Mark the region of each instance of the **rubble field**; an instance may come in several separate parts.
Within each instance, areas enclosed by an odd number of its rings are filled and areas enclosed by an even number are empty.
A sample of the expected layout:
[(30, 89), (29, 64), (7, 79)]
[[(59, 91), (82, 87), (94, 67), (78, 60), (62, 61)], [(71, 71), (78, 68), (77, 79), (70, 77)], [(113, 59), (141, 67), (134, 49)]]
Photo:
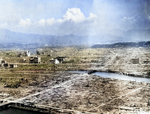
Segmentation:
[[(18, 68), (14, 68), (10, 69), (1, 67), (0, 74), (0, 106), (7, 103), (17, 103), (24, 104), (28, 106), (46, 108), (51, 108), (59, 111), (65, 114), (67, 113), (78, 114), (106, 114), (139, 114), (143, 113), (150, 114), (150, 83), (143, 82), (129, 81), (108, 78), (104, 78), (90, 74), (85, 73), (81, 74), (67, 72), (67, 70), (71, 71), (72, 70), (78, 71), (79, 70), (92, 70), (108, 72), (114, 72), (129, 75), (143, 77), (150, 77), (150, 48), (99, 48), (95, 49), (89, 48), (61, 48), (59, 49), (53, 49), (51, 57), (47, 56), (46, 54), (42, 55), (38, 55), (42, 58), (42, 63), (38, 64), (33, 64), (27, 63), (28, 59), (25, 63), (18, 62)], [(49, 62), (49, 58), (58, 57), (66, 57), (63, 62), (55, 66)], [(9, 62), (15, 63), (23, 58), (13, 56), (15, 57), (4, 57), (2, 58)], [(13, 61), (11, 61), (15, 58), (17, 58)]]
[[(57, 65), (56, 71), (57, 70), (93, 70), (109, 72), (115, 72), (123, 74), (141, 77), (150, 77), (150, 49), (149, 47), (145, 48), (141, 47), (137, 47), (119, 48), (77, 48), (65, 47), (67, 48), (63, 48), (53, 49), (53, 53), (52, 51), (51, 54), (56, 56), (56, 57), (60, 56), (61, 57), (66, 57), (63, 62), (63, 64)], [(47, 51), (46, 49), (44, 50), (43, 48), (43, 53)], [(43, 57), (45, 56), (44, 54)]]
[[(21, 86), (17, 88), (8, 88), (1, 85), (0, 96), (0, 104), (12, 102), (21, 103), (27, 105), (40, 107), (47, 108), (54, 108), (64, 112), (64, 111), (69, 113), (78, 114), (82, 113), (91, 114), (103, 113), (103, 114), (107, 113), (112, 114), (130, 114), (137, 113), (137, 114), (150, 111), (150, 83), (143, 82), (127, 81), (120, 80), (107, 78), (103, 78), (99, 76), (90, 75), (86, 73), (82, 74), (78, 74), (59, 71), (61, 72), (57, 72), (53, 75), (47, 74), (47, 78), (46, 78), (42, 81), (41, 81), (37, 84), (32, 83), (32, 85), (25, 86)], [(15, 94), (9, 94), (10, 90), (15, 92), (13, 93)]]
[(101, 55), (98, 56), (100, 57), (97, 63), (93, 64), (90, 65), (92, 66), (88, 69), (92, 69), (100, 71), (115, 72), (123, 74), (135, 76), (142, 77), (150, 77), (150, 48), (142, 48), (138, 47), (140, 48), (113, 48), (105, 49), (105, 53), (104, 51)]

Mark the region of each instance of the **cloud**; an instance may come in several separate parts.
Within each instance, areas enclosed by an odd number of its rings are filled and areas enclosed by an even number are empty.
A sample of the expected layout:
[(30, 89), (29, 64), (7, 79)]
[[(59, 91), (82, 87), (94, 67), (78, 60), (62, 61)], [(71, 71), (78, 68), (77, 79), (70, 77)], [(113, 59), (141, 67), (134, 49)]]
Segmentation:
[(79, 8), (69, 8), (63, 16), (62, 14), (62, 18), (57, 19), (53, 18), (49, 18), (47, 19), (43, 18), (38, 20), (39, 21), (34, 21), (28, 18), (26, 19), (22, 19), (22, 18), (19, 20), (17, 25), (10, 25), (9, 23), (5, 23), (1, 25), (0, 26), (2, 28), (6, 28), (16, 32), (20, 32), (32, 34), (52, 35), (66, 35), (70, 34), (81, 35), (87, 35), (87, 32), (88, 34), (90, 28), (92, 28), (93, 24), (96, 20), (97, 19), (97, 15), (93, 14), (94, 13), (89, 13), (89, 16), (87, 17), (83, 14)]
[(5, 29), (8, 28), (8, 24), (6, 23), (4, 23), (0, 25), (0, 29), (1, 28)]
[(46, 20), (44, 19), (39, 20), (38, 23), (38, 24), (42, 26), (47, 26), (45, 25), (49, 26), (53, 25), (55, 23), (55, 19), (53, 18), (49, 19)]
[(84, 15), (79, 8), (71, 8), (70, 10), (69, 8), (64, 16), (63, 15), (64, 21), (71, 21), (75, 23), (79, 23), (84, 21), (85, 20), (85, 16)]
[(42, 20), (39, 20), (38, 24), (44, 26), (46, 22), (45, 19), (40, 19)]
[(89, 34), (89, 31), (92, 27), (97, 18), (97, 15), (93, 14), (94, 13), (89, 13), (89, 16), (87, 17), (86, 18), (84, 14), (83, 14), (79, 8), (69, 8), (63, 16), (63, 18), (61, 19), (56, 19), (52, 18), (48, 19), (42, 19), (37, 22), (38, 23), (33, 23), (33, 27), (36, 27), (31, 30), (35, 33), (37, 30), (38, 32), (38, 34), (43, 34), (60, 35), (66, 35), (70, 34), (81, 35), (85, 35)]
[(62, 19), (57, 19), (56, 22), (59, 23), (63, 23), (65, 21)]
[(122, 21), (126, 23), (132, 23), (136, 22), (136, 21), (135, 17), (123, 17)]
[(89, 19), (93, 18), (92, 19), (98, 18), (96, 17), (98, 16), (92, 13), (90, 13), (89, 16), (88, 20)]
[(20, 27), (26, 27), (31, 25), (31, 23), (30, 19), (25, 19), (27, 20), (20, 19), (19, 24)]
[(51, 25), (55, 24), (55, 19), (53, 18), (49, 19), (47, 19), (46, 22), (47, 25)]
[(86, 21), (91, 21), (91, 22), (95, 20), (97, 17), (95, 14), (91, 13), (90, 12), (89, 17), (86, 18), (79, 8), (69, 8), (65, 14), (63, 15), (63, 19), (58, 19), (56, 20), (53, 18), (45, 20), (46, 19), (42, 19), (38, 21), (38, 24), (42, 26), (51, 26), (55, 24), (59, 24), (68, 23), (73, 22), (71, 23), (79, 24), (80, 22), (80, 24)]

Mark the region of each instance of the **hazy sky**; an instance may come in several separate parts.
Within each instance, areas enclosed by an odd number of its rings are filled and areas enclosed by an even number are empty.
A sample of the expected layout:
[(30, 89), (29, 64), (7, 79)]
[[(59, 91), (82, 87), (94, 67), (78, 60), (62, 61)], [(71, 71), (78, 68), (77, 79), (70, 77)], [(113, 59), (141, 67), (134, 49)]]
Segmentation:
[(118, 29), (126, 31), (132, 29), (150, 29), (150, 0), (0, 0), (0, 28), (7, 29), (14, 31), (26, 33), (44, 34), (57, 35), (66, 35), (70, 34), (81, 35), (98, 35), (103, 32), (107, 32), (114, 29)]

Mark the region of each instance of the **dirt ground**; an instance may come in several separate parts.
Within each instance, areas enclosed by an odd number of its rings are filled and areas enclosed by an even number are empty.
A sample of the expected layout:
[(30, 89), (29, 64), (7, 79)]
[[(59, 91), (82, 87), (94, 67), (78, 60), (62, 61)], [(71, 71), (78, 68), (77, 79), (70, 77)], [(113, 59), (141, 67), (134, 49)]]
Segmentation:
[(17, 102), (22, 103), (28, 105), (30, 105), (42, 107), (47, 107), (56, 108), (60, 110), (65, 111), (71, 112), (77, 114), (83, 113), (90, 114), (94, 113), (99, 114), (101, 113), (106, 114), (104, 113), (113, 114), (132, 114), (147, 113), (145, 112), (150, 113), (150, 83), (130, 81), (116, 80), (118, 79), (103, 78), (99, 76), (90, 75), (86, 73), (82, 74), (74, 74), (67, 72), (58, 72), (54, 74), (47, 74), (47, 77), (41, 81), (39, 81), (38, 85), (33, 83), (27, 86), (21, 86), (15, 89), (16, 88), (12, 88), (4, 87), (2, 84), (0, 87), (1, 88), (0, 93), (0, 104), (13, 101), (13, 102)]
[[(66, 72), (65, 70), (93, 70), (109, 72), (115, 72), (129, 75), (145, 77), (150, 77), (150, 48), (139, 48), (107, 49), (84, 49), (68, 48), (66, 49), (57, 49), (53, 50), (52, 55), (56, 57), (59, 56), (66, 56), (66, 60), (62, 64), (56, 65), (56, 72), (54, 72), (54, 67), (48, 62), (50, 58), (45, 55), (40, 55), (41, 57), (45, 57), (42, 64), (35, 65), (20, 63), (18, 68), (10, 69), (5, 69), (1, 68), (0, 73), (0, 105), (11, 102), (21, 103), (35, 107), (52, 108), (70, 113), (77, 114), (82, 114), (80, 113), (89, 114), (128, 114), (150, 114), (150, 83), (143, 82), (127, 81), (120, 80), (107, 78), (103, 78), (99, 76), (90, 75), (86, 73), (82, 74), (78, 74)], [(21, 58), (17, 58), (18, 60)]]

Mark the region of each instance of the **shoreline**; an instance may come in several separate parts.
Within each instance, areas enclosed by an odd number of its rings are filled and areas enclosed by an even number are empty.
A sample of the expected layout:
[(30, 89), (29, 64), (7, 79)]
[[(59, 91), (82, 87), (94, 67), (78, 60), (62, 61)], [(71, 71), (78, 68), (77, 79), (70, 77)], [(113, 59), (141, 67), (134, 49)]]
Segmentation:
[[(87, 71), (92, 72), (94, 71), (94, 73), (97, 72), (112, 73), (114, 73), (128, 76), (135, 77), (148, 78), (150, 78), (150, 76), (146, 75), (145, 76), (136, 74), (126, 73), (117, 71), (105, 70), (97, 70), (91, 69), (93, 70), (86, 70), (82, 69), (80, 70), (80, 69), (76, 71), (86, 71), (89, 72)], [(72, 70), (75, 71), (77, 70)], [(91, 74), (92, 74), (92, 73), (91, 72)]]

